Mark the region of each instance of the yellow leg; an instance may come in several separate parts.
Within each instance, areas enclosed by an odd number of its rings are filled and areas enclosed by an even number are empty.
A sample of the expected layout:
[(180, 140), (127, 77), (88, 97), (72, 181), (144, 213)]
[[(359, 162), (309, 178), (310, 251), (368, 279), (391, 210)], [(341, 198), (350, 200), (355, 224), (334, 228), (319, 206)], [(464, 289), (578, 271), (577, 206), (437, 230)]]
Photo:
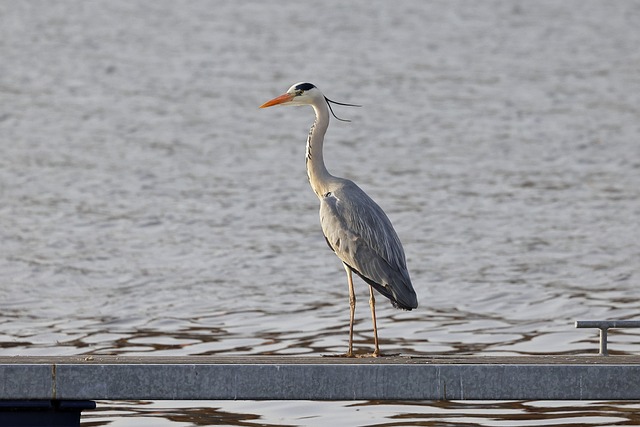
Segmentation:
[(349, 345), (347, 354), (347, 357), (353, 357), (353, 329), (355, 313), (356, 299), (354, 289), (351, 269), (345, 264), (343, 264), (346, 271), (347, 275), (349, 290), (350, 317), (349, 336)]
[(375, 308), (375, 303), (374, 290), (372, 286), (370, 286), (370, 297), (369, 302), (371, 311), (373, 326), (374, 339), (375, 349), (372, 355), (374, 357), (380, 356), (380, 353), (378, 339), (376, 319)]

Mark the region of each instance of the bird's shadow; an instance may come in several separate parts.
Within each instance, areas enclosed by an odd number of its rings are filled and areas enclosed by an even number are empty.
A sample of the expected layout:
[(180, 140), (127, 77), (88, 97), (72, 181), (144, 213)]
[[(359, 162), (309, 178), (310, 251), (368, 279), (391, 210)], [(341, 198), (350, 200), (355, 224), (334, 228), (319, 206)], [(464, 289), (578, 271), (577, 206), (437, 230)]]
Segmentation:
[(400, 353), (386, 354), (380, 354), (376, 355), (372, 353), (364, 353), (349, 355), (346, 352), (341, 354), (322, 354), (321, 357), (334, 358), (350, 358), (348, 359), (357, 358), (379, 358), (392, 357), (396, 357), (400, 356)]

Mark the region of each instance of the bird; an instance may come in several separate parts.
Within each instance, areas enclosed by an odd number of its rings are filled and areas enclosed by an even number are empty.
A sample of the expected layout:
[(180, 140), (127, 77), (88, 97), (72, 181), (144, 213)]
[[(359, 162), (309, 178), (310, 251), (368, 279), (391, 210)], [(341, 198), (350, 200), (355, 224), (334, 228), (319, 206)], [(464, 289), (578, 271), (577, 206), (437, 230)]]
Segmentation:
[(329, 100), (314, 84), (301, 82), (293, 85), (283, 94), (264, 103), (259, 108), (265, 108), (277, 105), (290, 106), (311, 106), (315, 113), (315, 120), (309, 131), (306, 147), (306, 166), (309, 183), (320, 202), (320, 223), (326, 242), (342, 262), (346, 272), (349, 292), (350, 319), (347, 357), (355, 357), (353, 350), (353, 332), (356, 301), (353, 282), (353, 272), (369, 285), (369, 302), (373, 324), (374, 350), (370, 357), (381, 357), (378, 341), (374, 289), (388, 299), (394, 307), (405, 310), (417, 309), (418, 301), (406, 264), (406, 258), (401, 242), (388, 217), (376, 202), (351, 180), (334, 176), (328, 172), (323, 159), (323, 145), (331, 114), (339, 121), (349, 121), (336, 116), (331, 105), (360, 106)]

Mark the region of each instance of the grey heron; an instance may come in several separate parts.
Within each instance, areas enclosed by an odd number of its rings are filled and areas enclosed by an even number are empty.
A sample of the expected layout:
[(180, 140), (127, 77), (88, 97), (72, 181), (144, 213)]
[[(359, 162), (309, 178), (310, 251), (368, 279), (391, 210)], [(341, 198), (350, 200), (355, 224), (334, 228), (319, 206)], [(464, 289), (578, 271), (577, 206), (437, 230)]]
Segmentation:
[(320, 201), (320, 220), (323, 233), (329, 246), (341, 260), (346, 271), (349, 291), (350, 315), (348, 356), (353, 358), (353, 330), (356, 300), (353, 283), (352, 273), (356, 273), (369, 285), (370, 297), (369, 301), (372, 317), (375, 349), (371, 356), (380, 356), (376, 322), (374, 289), (389, 299), (394, 307), (410, 311), (418, 306), (417, 297), (411, 282), (402, 245), (389, 219), (382, 209), (362, 190), (353, 181), (331, 175), (326, 168), (323, 159), (323, 144), (331, 113), (336, 117), (330, 103), (353, 106), (329, 100), (312, 83), (297, 83), (290, 87), (287, 92), (263, 104), (260, 109), (276, 105), (311, 106), (314, 110), (316, 117), (308, 136), (306, 150), (306, 165), (309, 182)]

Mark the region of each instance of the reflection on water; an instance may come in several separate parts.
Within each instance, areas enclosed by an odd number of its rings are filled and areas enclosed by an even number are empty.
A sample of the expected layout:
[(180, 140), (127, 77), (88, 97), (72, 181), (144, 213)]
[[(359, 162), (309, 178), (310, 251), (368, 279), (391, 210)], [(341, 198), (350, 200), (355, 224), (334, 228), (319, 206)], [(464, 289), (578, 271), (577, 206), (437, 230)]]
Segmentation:
[[(3, 324), (4, 339), (1, 352), (6, 355), (67, 355), (80, 354), (137, 356), (142, 355), (170, 356), (189, 355), (267, 355), (271, 354), (312, 355), (343, 353), (348, 332), (348, 319), (338, 320), (326, 324), (300, 315), (323, 309), (316, 307), (288, 314), (244, 310), (224, 314), (224, 321), (218, 316), (183, 319), (167, 318), (146, 320), (143, 325), (136, 324), (139, 318), (129, 319), (131, 325), (121, 319), (76, 319), (72, 322), (51, 323), (41, 319), (5, 318)], [(523, 355), (546, 354), (584, 354), (597, 352), (599, 339), (596, 331), (575, 329), (569, 324), (538, 321), (507, 321), (491, 316), (484, 316), (474, 313), (451, 310), (447, 313), (436, 313), (428, 319), (411, 319), (406, 313), (396, 312), (390, 308), (380, 311), (385, 313), (382, 343), (386, 352), (420, 355)], [(611, 354), (636, 354), (639, 340), (638, 333), (633, 330), (611, 330), (609, 336), (609, 345)], [(357, 322), (354, 337), (358, 352), (366, 353), (373, 347), (370, 319), (364, 316)], [(332, 310), (336, 318), (348, 316), (337, 304)], [(292, 324), (291, 328), (279, 324), (284, 318)], [(254, 322), (260, 322), (264, 330), (257, 330)], [(270, 322), (274, 323), (272, 330), (264, 325)], [(64, 332), (56, 332), (57, 328), (63, 328)]]
[[(279, 2), (130, 2), (117, 0), (108, 2), (59, 2), (43, 8), (32, 2), (0, 2), (0, 133), (3, 142), (0, 163), (0, 355), (116, 354), (120, 355), (285, 354), (344, 353), (348, 331), (348, 292), (341, 264), (325, 246), (317, 218), (317, 200), (308, 187), (304, 166), (304, 143), (313, 115), (308, 109), (259, 110), (257, 106), (301, 79), (312, 81), (332, 98), (365, 105), (347, 112), (351, 123), (332, 123), (327, 136), (326, 161), (331, 172), (357, 181), (389, 214), (404, 245), (421, 308), (410, 312), (398, 312), (380, 299), (377, 317), (383, 353), (458, 355), (584, 354), (597, 352), (597, 333), (572, 328), (576, 319), (637, 319), (640, 247), (637, 233), (640, 214), (639, 82), (640, 8), (639, 3), (586, 1), (398, 2), (367, 1)], [(152, 403), (101, 406), (91, 422), (116, 424), (193, 425), (210, 416), (230, 425), (364, 425), (374, 418), (390, 424), (465, 424), (482, 425), (575, 423), (577, 415), (594, 424), (630, 421), (630, 404), (562, 403), (457, 404), (272, 402)], [(371, 351), (372, 336), (366, 301), (356, 311), (356, 350)], [(640, 333), (630, 330), (610, 333), (612, 354), (640, 352)], [(368, 292), (360, 281), (355, 290), (364, 302)]]
[[(286, 427), (293, 426), (362, 425), (382, 427), (409, 426), (526, 426), (545, 425), (554, 426), (587, 425), (601, 426), (612, 425), (640, 425), (640, 405), (636, 402), (592, 402), (574, 401), (552, 402), (527, 401), (521, 402), (430, 402), (376, 401), (347, 403), (287, 401), (283, 402), (212, 402), (199, 402), (199, 406), (187, 406), (182, 402), (106, 402), (84, 417), (83, 426), (147, 426), (166, 418), (176, 425), (195, 426), (225, 425), (242, 426), (271, 426)], [(347, 420), (361, 420), (350, 424)]]

